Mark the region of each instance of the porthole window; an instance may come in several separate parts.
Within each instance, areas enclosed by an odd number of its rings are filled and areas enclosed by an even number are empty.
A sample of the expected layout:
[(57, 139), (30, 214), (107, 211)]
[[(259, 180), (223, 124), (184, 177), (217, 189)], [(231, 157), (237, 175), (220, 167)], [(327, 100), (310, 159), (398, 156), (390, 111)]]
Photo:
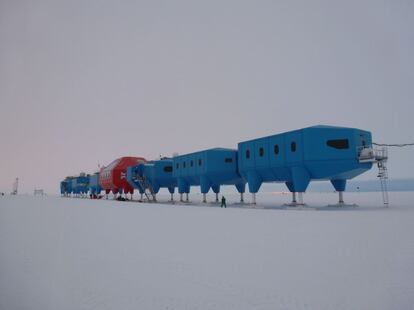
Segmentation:
[(277, 155), (279, 154), (279, 145), (277, 144), (275, 145), (274, 146), (274, 154)]
[(327, 143), (328, 146), (333, 148), (340, 149), (348, 149), (349, 147), (349, 143), (348, 139), (338, 139), (334, 140), (328, 140)]
[(165, 170), (163, 171), (169, 173), (172, 172), (172, 166), (165, 166), (163, 170)]
[(203, 165), (202, 164), (202, 160), (200, 158), (198, 161), (199, 166)]
[(291, 151), (294, 152), (296, 151), (296, 142), (292, 142), (291, 145)]
[(190, 165), (192, 168), (194, 163), (192, 159), (190, 162)]
[(183, 162), (183, 168), (186, 168), (186, 162)]
[(263, 147), (260, 147), (259, 152), (259, 156), (262, 157), (263, 157), (264, 153), (264, 151)]
[(250, 157), (250, 150), (246, 150), (246, 159), (249, 159)]
[(176, 164), (176, 169), (179, 169), (179, 163)]
[(233, 159), (231, 158), (225, 158), (224, 162), (225, 160), (225, 163), (232, 163), (233, 161)]

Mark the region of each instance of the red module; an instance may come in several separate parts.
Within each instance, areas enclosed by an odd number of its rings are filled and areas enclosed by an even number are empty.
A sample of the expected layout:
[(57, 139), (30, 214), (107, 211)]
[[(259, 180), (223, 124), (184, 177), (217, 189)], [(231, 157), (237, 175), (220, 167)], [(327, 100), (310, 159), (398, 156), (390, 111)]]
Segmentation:
[(140, 163), (147, 163), (146, 159), (141, 157), (122, 157), (115, 160), (110, 164), (108, 166), (101, 169), (99, 177), (99, 183), (102, 188), (108, 195), (111, 190), (115, 195), (119, 192), (127, 194), (128, 193), (133, 194), (134, 190), (128, 183), (126, 177), (126, 171), (128, 167), (136, 165)]

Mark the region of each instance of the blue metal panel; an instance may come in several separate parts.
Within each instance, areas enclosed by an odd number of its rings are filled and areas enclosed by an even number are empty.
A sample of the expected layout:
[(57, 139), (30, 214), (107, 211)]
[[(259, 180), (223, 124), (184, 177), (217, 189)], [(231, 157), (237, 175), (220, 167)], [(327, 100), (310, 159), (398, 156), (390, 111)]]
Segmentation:
[(285, 165), (285, 147), (284, 142), (283, 135), (276, 135), (268, 138), (269, 144), (269, 158), (270, 166), (273, 167), (281, 167)]
[(159, 193), (158, 192), (160, 188), (169, 188), (170, 193), (174, 193), (174, 189), (177, 185), (176, 178), (173, 177), (173, 160), (169, 159), (163, 159), (161, 160), (155, 161), (150, 164), (144, 165), (144, 175), (148, 180), (152, 187), (155, 193)]
[(254, 145), (254, 141), (250, 141), (241, 145), (241, 149), (238, 151), (241, 152), (241, 156), (243, 159), (243, 166), (247, 168), (251, 168), (255, 167), (255, 158)]
[(145, 189), (142, 188), (140, 184), (137, 180), (137, 175), (142, 176), (144, 163), (140, 163), (140, 164), (133, 166), (127, 168), (126, 177), (128, 184), (135, 189), (136, 189), (142, 194), (144, 193)]
[(296, 131), (288, 132), (284, 134), (284, 140), (285, 158), (285, 162), (287, 166), (289, 166), (302, 163), (303, 161), (303, 144), (302, 133), (301, 129)]
[(60, 188), (62, 196), (63, 195), (68, 195), (72, 193), (73, 192), (72, 185), (72, 177), (66, 177), (60, 184)]
[(355, 129), (357, 130), (354, 130), (355, 139), (356, 143), (356, 147), (359, 148), (372, 145), (372, 138), (371, 133), (367, 131), (361, 130)]
[(254, 151), (255, 165), (256, 167), (265, 168), (269, 167), (269, 139), (267, 138), (261, 138), (263, 139), (258, 139), (254, 141)]
[[(328, 160), (351, 159), (355, 158), (355, 152), (356, 148), (354, 136), (356, 130), (345, 128), (337, 128), (334, 130), (328, 127), (311, 127), (303, 130), (304, 137), (305, 157), (305, 161), (320, 160)], [(345, 139), (349, 141), (349, 149), (338, 149), (327, 145), (327, 141), (336, 140), (338, 139)]]
[(244, 180), (248, 182), (249, 187), (249, 191), (254, 193), (258, 191), (261, 185), (262, 181), (261, 177), (259, 176), (259, 172), (256, 168), (255, 159), (255, 139), (250, 141), (242, 142), (238, 144), (239, 149), (239, 153), (238, 157), (239, 161), (238, 170), (239, 168), (239, 173), (243, 178)]
[(95, 174), (89, 176), (89, 190), (91, 194), (101, 194), (99, 193), (103, 190), (102, 189), (99, 183), (99, 173), (95, 173)]
[(88, 192), (89, 180), (89, 175), (79, 175), (81, 176), (73, 177), (72, 180), (72, 189), (74, 194), (85, 194)]

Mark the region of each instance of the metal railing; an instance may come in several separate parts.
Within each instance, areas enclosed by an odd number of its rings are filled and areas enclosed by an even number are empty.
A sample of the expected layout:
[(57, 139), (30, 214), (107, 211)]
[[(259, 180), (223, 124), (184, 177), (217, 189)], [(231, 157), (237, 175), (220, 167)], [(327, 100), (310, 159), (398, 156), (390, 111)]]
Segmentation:
[(141, 176), (137, 173), (135, 173), (134, 177), (134, 181), (138, 182), (141, 187), (144, 191), (144, 195), (145, 195), (148, 201), (156, 201), (156, 195), (152, 188), (151, 184), (148, 181), (144, 176)]
[(358, 160), (360, 163), (373, 162), (383, 161), (387, 161), (388, 157), (388, 149), (385, 147), (378, 148), (374, 148), (371, 146), (361, 146), (357, 148), (357, 152)]

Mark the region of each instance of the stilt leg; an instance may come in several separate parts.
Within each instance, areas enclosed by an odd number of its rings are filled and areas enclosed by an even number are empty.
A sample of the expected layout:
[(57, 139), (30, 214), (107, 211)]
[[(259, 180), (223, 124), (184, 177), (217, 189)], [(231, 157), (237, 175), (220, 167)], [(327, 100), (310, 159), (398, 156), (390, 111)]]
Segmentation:
[(256, 193), (252, 193), (252, 204), (255, 205), (256, 205)]
[(189, 202), (189, 193), (186, 193), (186, 202)]
[(206, 203), (207, 202), (206, 198), (206, 194), (204, 192), (203, 195), (203, 203)]
[(220, 194), (216, 193), (216, 202), (219, 202), (219, 195)]
[(171, 202), (175, 201), (174, 200), (174, 198), (173, 195), (175, 195), (171, 193)]
[(140, 200), (143, 201), (143, 193), (141, 193), (140, 196)]
[(180, 193), (180, 202), (183, 202), (183, 195), (184, 194)]
[(298, 192), (298, 204), (302, 206), (304, 205), (303, 200), (303, 194), (302, 192)]
[(339, 202), (337, 203), (341, 204), (344, 204), (343, 193), (343, 191), (340, 191), (338, 192), (339, 196)]
[(297, 202), (296, 197), (296, 192), (292, 192), (292, 205), (296, 205)]
[(244, 196), (243, 198), (244, 194), (242, 193), (240, 193), (240, 202), (243, 203), (244, 201)]

